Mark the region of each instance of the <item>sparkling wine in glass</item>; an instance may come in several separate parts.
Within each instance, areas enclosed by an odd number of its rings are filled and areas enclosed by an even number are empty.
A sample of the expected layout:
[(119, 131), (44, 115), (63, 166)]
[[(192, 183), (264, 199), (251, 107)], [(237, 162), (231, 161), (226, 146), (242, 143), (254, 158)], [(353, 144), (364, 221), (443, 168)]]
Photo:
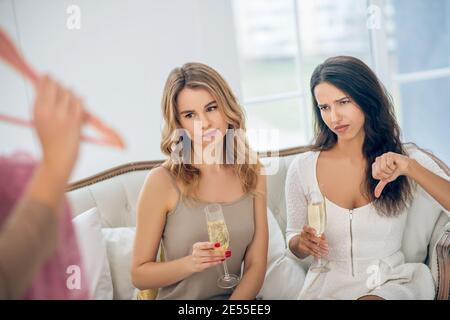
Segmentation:
[[(316, 236), (319, 237), (324, 233), (327, 219), (325, 202), (324, 198), (319, 192), (314, 192), (310, 194), (308, 206), (308, 225), (316, 230)], [(316, 265), (311, 267), (310, 269), (312, 272), (323, 273), (328, 272), (329, 268), (322, 264), (322, 259), (318, 257)]]
[[(220, 247), (213, 250), (219, 250), (224, 252), (228, 250), (229, 246), (229, 234), (225, 220), (223, 215), (222, 208), (220, 204), (212, 204), (205, 207), (205, 212), (206, 216), (208, 233), (210, 242), (216, 243), (220, 243)], [(239, 282), (239, 278), (237, 275), (231, 274), (228, 271), (226, 260), (222, 263), (224, 270), (224, 274), (217, 279), (217, 284), (220, 288), (229, 289), (235, 287)]]

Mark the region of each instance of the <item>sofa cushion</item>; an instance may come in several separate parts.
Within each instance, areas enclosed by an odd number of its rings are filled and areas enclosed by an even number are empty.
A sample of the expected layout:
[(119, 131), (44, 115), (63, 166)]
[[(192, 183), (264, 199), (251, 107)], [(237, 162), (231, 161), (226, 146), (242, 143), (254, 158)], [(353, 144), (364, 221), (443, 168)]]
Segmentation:
[(90, 287), (91, 298), (99, 300), (109, 300), (113, 298), (113, 287), (110, 269), (107, 256), (106, 246), (102, 235), (100, 218), (98, 214), (97, 208), (92, 208), (73, 219), (75, 230), (77, 237), (84, 269), (87, 274), (85, 275)]
[(134, 227), (126, 227), (122, 228), (103, 228), (102, 231), (106, 246), (113, 286), (113, 300), (128, 300), (133, 299), (134, 293), (136, 288), (133, 285), (131, 279), (131, 263), (135, 231)]
[(274, 300), (281, 299), (296, 299), (299, 294), (305, 278), (306, 274), (305, 270), (300, 262), (292, 258), (288, 255), (284, 238), (280, 226), (269, 208), (267, 208), (267, 215), (269, 230), (269, 241), (268, 250), (267, 269), (265, 279), (257, 298), (264, 299)]
[[(414, 199), (409, 209), (406, 226), (403, 237), (402, 248), (406, 262), (414, 262), (419, 263), (424, 262), (427, 256), (428, 246), (437, 222), (442, 212), (449, 213), (421, 187), (418, 185), (414, 195)], [(445, 179), (450, 181), (450, 179), (434, 160), (424, 153), (416, 148), (408, 148), (408, 154), (424, 167)]]

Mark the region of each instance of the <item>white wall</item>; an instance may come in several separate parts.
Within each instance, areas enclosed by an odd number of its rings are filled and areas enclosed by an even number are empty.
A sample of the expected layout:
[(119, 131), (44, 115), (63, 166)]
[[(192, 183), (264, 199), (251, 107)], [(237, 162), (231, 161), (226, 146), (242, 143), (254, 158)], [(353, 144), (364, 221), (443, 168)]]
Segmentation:
[[(127, 151), (119, 151), (109, 148), (83, 143), (78, 163), (71, 180), (78, 180), (114, 166), (133, 161), (159, 159), (163, 157), (159, 149), (161, 122), (160, 101), (165, 80), (171, 69), (189, 61), (199, 61), (210, 65), (223, 74), (239, 97), (239, 65), (235, 40), (231, 1), (225, 0), (82, 0), (0, 0), (0, 24), (20, 45), (24, 55), (38, 71), (48, 72), (84, 97), (89, 109), (121, 132), (128, 146)], [(33, 95), (31, 88), (7, 66), (0, 64), (0, 113), (30, 118)], [(40, 152), (37, 139), (31, 130), (0, 123), (0, 154), (8, 153), (18, 149), (30, 151), (38, 157)], [(81, 30), (69, 30), (65, 25), (70, 15), (66, 12), (69, 5), (79, 5), (81, 12)], [(14, 6), (17, 20), (14, 19)]]

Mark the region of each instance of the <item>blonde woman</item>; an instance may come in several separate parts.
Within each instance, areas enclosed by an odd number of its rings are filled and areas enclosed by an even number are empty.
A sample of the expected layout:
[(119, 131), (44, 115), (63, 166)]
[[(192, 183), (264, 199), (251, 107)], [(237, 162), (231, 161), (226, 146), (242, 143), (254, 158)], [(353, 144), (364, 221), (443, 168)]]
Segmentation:
[[(212, 68), (200, 63), (187, 63), (180, 68), (176, 68), (169, 74), (164, 90), (162, 101), (162, 110), (165, 123), (162, 134), (161, 151), (169, 157), (161, 166), (150, 171), (138, 199), (137, 225), (132, 266), (132, 281), (138, 289), (159, 289), (157, 299), (255, 299), (262, 285), (265, 276), (268, 236), (266, 213), (266, 183), (262, 167), (250, 149), (245, 137), (233, 144), (227, 137), (235, 130), (245, 130), (244, 114), (230, 88), (223, 78)], [(221, 203), (230, 236), (229, 251), (218, 250), (219, 243), (209, 243), (204, 207), (212, 203)], [(220, 288), (216, 283), (225, 258), (230, 273), (240, 276), (239, 284), (232, 290)], [(164, 249), (165, 262), (157, 262), (157, 254), (161, 242)], [(181, 145), (183, 157), (178, 156)], [(243, 158), (247, 161), (237, 161)]]

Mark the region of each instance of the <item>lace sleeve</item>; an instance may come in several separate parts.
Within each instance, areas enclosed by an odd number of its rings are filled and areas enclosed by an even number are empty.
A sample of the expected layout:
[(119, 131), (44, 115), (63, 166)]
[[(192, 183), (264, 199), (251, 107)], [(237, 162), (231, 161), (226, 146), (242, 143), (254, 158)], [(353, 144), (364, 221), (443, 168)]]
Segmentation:
[(285, 188), (286, 200), (287, 227), (286, 228), (286, 243), (288, 244), (292, 237), (300, 233), (300, 231), (306, 222), (307, 216), (307, 200), (301, 182), (302, 177), (300, 167), (300, 159), (295, 159), (291, 164), (288, 170), (287, 175)]

